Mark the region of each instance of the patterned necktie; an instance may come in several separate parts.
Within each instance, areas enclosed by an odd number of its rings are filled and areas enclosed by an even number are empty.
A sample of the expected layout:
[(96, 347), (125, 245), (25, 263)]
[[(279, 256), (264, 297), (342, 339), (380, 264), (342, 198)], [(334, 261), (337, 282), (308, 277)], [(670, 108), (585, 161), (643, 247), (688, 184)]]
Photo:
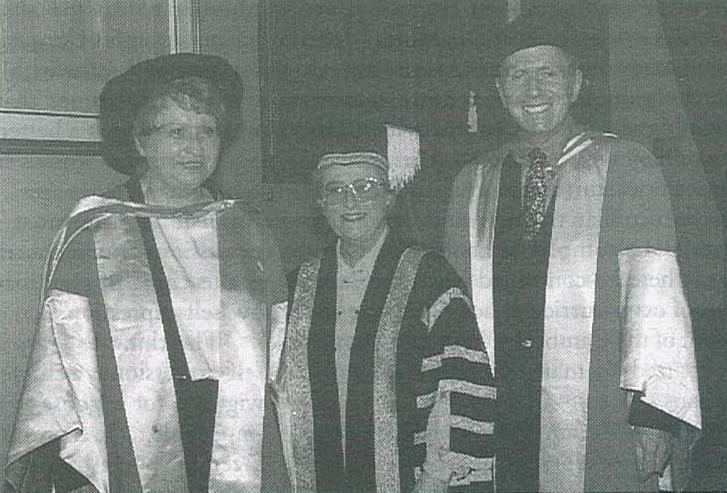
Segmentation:
[(533, 243), (539, 231), (544, 218), (547, 199), (547, 180), (550, 176), (552, 172), (551, 168), (547, 167), (547, 155), (539, 148), (535, 148), (527, 154), (529, 166), (526, 172), (524, 187), (523, 200), (525, 231), (524, 237), (529, 243)]

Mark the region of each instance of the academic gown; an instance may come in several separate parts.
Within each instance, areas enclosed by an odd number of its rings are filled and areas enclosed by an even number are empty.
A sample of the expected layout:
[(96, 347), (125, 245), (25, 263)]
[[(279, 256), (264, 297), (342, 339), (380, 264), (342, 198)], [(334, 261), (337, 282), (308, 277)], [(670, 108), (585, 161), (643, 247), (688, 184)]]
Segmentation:
[[(48, 260), (41, 311), (5, 474), (18, 491), (69, 491), (80, 487), (87, 491), (131, 493), (135, 492), (236, 491), (269, 491), (263, 483), (263, 438), (273, 421), (265, 409), (268, 350), (280, 349), (287, 305), (285, 283), (275, 243), (251, 207), (230, 199), (178, 209), (150, 206), (128, 201), (127, 188), (120, 187), (106, 195), (83, 198), (57, 236)], [(186, 382), (188, 391), (182, 392), (173, 379), (170, 359), (169, 340), (165, 336), (169, 313), (162, 307), (158, 273), (146, 248), (139, 218), (157, 218), (182, 221), (212, 217), (216, 225), (220, 296), (215, 315), (219, 320), (219, 358), (213, 378)], [(193, 453), (206, 448), (204, 485), (192, 482), (188, 453)], [(200, 382), (213, 385), (202, 389)]]
[(347, 394), (345, 444), (342, 439), (335, 364), (336, 282), (337, 259), (335, 247), (327, 248), (319, 259), (304, 263), (292, 277), (292, 300), (287, 334), (276, 382), (278, 412), (286, 457), (294, 491), (339, 492), (410, 492), (427, 457), (427, 446), (440, 446), (454, 453), (463, 466), (472, 471), (461, 481), (453, 481), (449, 491), (486, 491), (492, 489), (493, 419), (495, 391), (487, 357), (470, 304), (459, 279), (441, 256), (414, 248), (407, 249), (390, 235), (380, 249), (360, 308), (351, 349)]
[[(644, 148), (614, 136), (587, 131), (571, 139), (558, 162), (556, 189), (535, 245), (524, 245), (520, 201), (520, 166), (510, 158), (508, 146), (489, 154), (462, 171), (455, 182), (448, 211), (444, 253), (469, 285), (485, 343), (494, 347), (492, 358), (498, 387), (503, 389), (498, 397), (498, 462), (497, 487), (502, 490), (581, 491), (634, 491), (639, 489), (634, 424), (668, 428), (678, 425), (697, 430), (701, 423), (691, 325), (674, 252), (674, 229), (668, 194), (656, 161)], [(682, 468), (671, 468), (675, 477), (684, 472)]]

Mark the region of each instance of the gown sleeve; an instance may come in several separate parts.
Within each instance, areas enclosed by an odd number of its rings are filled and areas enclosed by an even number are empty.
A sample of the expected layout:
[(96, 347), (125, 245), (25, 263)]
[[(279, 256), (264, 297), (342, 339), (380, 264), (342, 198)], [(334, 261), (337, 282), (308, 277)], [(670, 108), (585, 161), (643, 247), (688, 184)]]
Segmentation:
[(494, 455), (494, 407), (496, 394), (493, 376), (486, 349), (480, 335), (470, 299), (465, 293), (459, 280), (443, 258), (432, 254), (423, 268), (428, 264), (435, 273), (430, 285), (441, 286), (433, 297), (433, 301), (423, 313), (422, 320), (428, 332), (428, 344), (421, 368), (425, 392), (417, 397), (418, 408), (429, 412), (425, 433), (427, 450), (423, 470), (441, 479), (450, 479), (450, 491), (488, 491), (492, 490)]

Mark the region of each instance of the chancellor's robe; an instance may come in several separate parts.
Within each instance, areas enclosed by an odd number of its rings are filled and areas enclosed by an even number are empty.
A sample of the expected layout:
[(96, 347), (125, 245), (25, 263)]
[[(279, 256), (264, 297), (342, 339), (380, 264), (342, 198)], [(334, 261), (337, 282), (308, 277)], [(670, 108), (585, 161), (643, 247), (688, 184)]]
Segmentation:
[[(268, 349), (280, 348), (287, 304), (284, 278), (274, 241), (250, 207), (230, 199), (178, 209), (174, 209), (129, 202), (123, 187), (106, 197), (92, 196), (81, 201), (61, 229), (49, 256), (40, 317), (5, 474), (18, 491), (69, 491), (74, 490), (106, 492), (188, 492), (188, 448), (182, 435), (179, 408), (200, 418), (186, 437), (191, 444), (209, 432), (209, 492), (250, 492), (269, 491), (261, 484), (266, 387)], [(210, 315), (218, 327), (219, 349), (208, 354), (214, 361), (211, 379), (215, 389), (212, 398), (192, 380), (185, 408), (178, 407), (165, 334), (164, 310), (158, 299), (158, 282), (145, 248), (138, 217), (181, 221), (209, 217), (216, 228), (216, 257), (208, 260), (220, 270), (209, 277), (220, 281)]]
[(343, 444), (336, 377), (335, 350), (337, 256), (335, 247), (325, 250), (321, 258), (303, 264), (294, 278), (288, 328), (275, 388), (282, 439), (294, 491), (395, 493), (411, 491), (427, 456), (427, 448), (448, 450), (467, 473), (461, 481), (453, 480), (450, 491), (486, 491), (492, 489), (494, 388), (487, 355), (477, 328), (470, 302), (459, 279), (441, 256), (414, 248), (406, 249), (389, 236), (379, 251), (360, 309), (351, 350), (345, 425), (345, 440)]
[[(519, 165), (511, 160), (509, 146), (486, 155), (460, 173), (454, 184), (447, 217), (445, 255), (471, 288), (478, 322), (487, 346), (495, 348), (491, 357), (498, 387), (498, 483), (502, 490), (538, 489), (544, 491), (636, 491), (639, 487), (634, 424), (652, 425), (654, 419), (699, 429), (701, 421), (691, 326), (674, 250), (674, 227), (668, 195), (658, 164), (646, 150), (621, 138), (593, 132), (575, 134), (553, 164), (558, 167), (555, 193), (536, 243), (526, 247), (513, 239), (522, 233)], [(675, 481), (683, 480), (683, 468), (671, 468)], [(674, 457), (679, 458), (684, 451), (675, 446)], [(645, 423), (642, 403), (649, 406)]]

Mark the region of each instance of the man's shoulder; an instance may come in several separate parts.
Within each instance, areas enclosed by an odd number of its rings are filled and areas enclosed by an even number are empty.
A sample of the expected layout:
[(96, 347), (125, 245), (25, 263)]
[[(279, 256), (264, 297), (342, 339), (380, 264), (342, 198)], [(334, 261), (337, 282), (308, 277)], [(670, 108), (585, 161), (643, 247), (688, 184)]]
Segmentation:
[(471, 185), (476, 174), (481, 170), (486, 172), (488, 170), (500, 165), (510, 150), (510, 145), (504, 145), (496, 149), (483, 152), (475, 159), (464, 166), (460, 171), (457, 176), (455, 183), (459, 183), (463, 185)]
[(610, 145), (610, 166), (611, 174), (622, 174), (635, 179), (645, 173), (649, 175), (656, 174), (661, 175), (661, 168), (653, 153), (644, 145), (626, 137), (606, 132), (601, 132), (599, 136), (595, 138), (597, 143), (606, 144)]
[(610, 155), (610, 167), (611, 171), (636, 171), (640, 168), (650, 169), (658, 166), (655, 157), (647, 147), (633, 140), (615, 133), (607, 131), (586, 130), (573, 137), (565, 147), (561, 161), (566, 160), (576, 155), (587, 156), (593, 153), (579, 153), (585, 149), (607, 149)]
[(507, 143), (494, 149), (484, 152), (477, 158), (473, 164), (477, 167), (481, 167), (485, 168), (501, 164), (501, 163), (512, 149), (513, 143)]
[(603, 131), (587, 130), (579, 136), (583, 141), (587, 139), (598, 145), (610, 145), (612, 150), (620, 152), (629, 152), (637, 154), (652, 155), (650, 151), (643, 145), (620, 134), (609, 131)]
[(625, 137), (618, 136), (613, 139), (613, 151), (627, 156), (631, 156), (641, 161), (648, 160), (650, 161), (655, 159), (651, 150), (644, 145)]

